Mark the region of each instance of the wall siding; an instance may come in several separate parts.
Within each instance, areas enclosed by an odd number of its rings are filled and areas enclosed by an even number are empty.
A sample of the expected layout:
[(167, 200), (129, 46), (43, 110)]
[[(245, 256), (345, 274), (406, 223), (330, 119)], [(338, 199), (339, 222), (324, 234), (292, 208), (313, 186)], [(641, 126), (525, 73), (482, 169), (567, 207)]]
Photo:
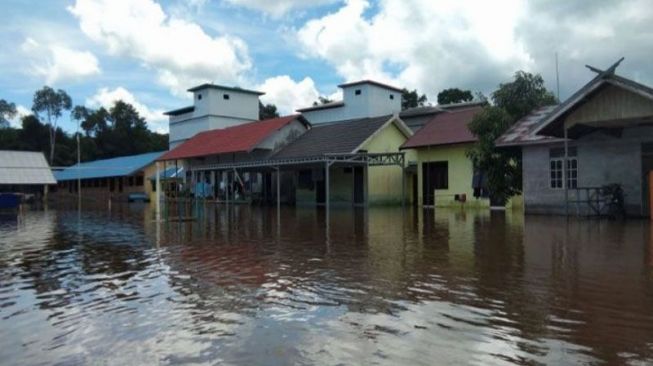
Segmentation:
[[(418, 177), (418, 201), (421, 206), (423, 203), (423, 191), (422, 178), (423, 176), (422, 163), (427, 162), (445, 161), (448, 162), (448, 189), (439, 190), (435, 190), (435, 206), (441, 207), (454, 206), (477, 207), (489, 207), (489, 200), (482, 198), (477, 199), (473, 195), (472, 181), (473, 179), (473, 165), (470, 159), (466, 156), (466, 152), (472, 144), (458, 144), (449, 146), (433, 147), (426, 147), (417, 149)], [(454, 200), (455, 194), (465, 194), (467, 199), (465, 204)]]
[[(647, 142), (653, 142), (653, 127), (639, 127), (625, 130), (621, 138), (617, 138), (598, 132), (573, 141), (568, 145), (577, 147), (578, 171), (578, 187), (590, 186), (594, 187), (614, 183), (620, 183), (624, 189), (626, 209), (629, 215), (638, 215), (646, 214), (642, 208), (642, 202), (646, 193), (642, 191), (643, 179), (642, 173), (641, 144)], [(549, 150), (554, 147), (563, 147), (559, 145), (547, 145), (525, 146), (523, 150), (523, 170), (524, 204), (527, 213), (558, 214), (565, 214), (564, 189), (550, 189)], [(575, 205), (570, 205), (570, 213), (575, 214), (577, 210)], [(574, 191), (570, 190), (572, 198), (575, 197)], [(585, 213), (582, 206), (579, 213)]]

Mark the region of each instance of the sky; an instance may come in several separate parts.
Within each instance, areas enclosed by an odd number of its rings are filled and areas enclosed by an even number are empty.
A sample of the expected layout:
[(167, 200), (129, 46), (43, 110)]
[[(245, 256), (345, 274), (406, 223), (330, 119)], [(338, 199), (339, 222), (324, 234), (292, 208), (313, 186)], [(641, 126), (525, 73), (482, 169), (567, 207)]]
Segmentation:
[[(550, 90), (556, 92), (556, 53), (558, 57), (560, 98), (564, 99), (592, 78), (593, 74), (584, 65), (606, 68), (620, 58), (625, 57), (617, 73), (648, 85), (653, 85), (653, 0), (545, 0), (459, 1), (429, 0), (129, 0), (1, 0), (4, 15), (0, 27), (0, 98), (16, 103), (21, 114), (29, 113), (34, 92), (45, 85), (63, 89), (71, 95), (74, 104), (94, 108), (111, 105), (118, 98), (130, 103), (146, 118), (152, 131), (167, 132), (167, 119), (162, 112), (192, 104), (188, 88), (207, 82), (260, 90), (266, 93), (261, 99), (264, 103), (274, 103), (283, 115), (309, 105), (321, 95), (339, 99), (338, 84), (363, 79), (373, 79), (424, 93), (435, 104), (437, 93), (445, 88), (456, 87), (489, 94), (519, 70), (541, 74)], [(76, 125), (65, 114), (60, 123), (67, 131), (74, 131)]]

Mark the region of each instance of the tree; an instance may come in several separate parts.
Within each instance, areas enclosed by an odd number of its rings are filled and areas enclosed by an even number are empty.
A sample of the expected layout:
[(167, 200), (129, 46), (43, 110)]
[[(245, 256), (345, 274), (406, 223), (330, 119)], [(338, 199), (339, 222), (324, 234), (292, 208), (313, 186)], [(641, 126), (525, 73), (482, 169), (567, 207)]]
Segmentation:
[(10, 126), (9, 120), (16, 116), (17, 112), (15, 104), (8, 102), (4, 99), (0, 99), (0, 128), (4, 128)]
[(403, 110), (420, 106), (424, 106), (427, 102), (427, 98), (424, 94), (420, 95), (418, 94), (417, 90), (410, 91), (404, 87), (402, 90), (402, 100), (401, 105)]
[(488, 188), (492, 202), (501, 205), (509, 198), (521, 192), (521, 150), (509, 148), (497, 149), (494, 142), (511, 126), (518, 120), (530, 113), (534, 109), (542, 106), (556, 103), (556, 99), (551, 92), (545, 88), (541, 76), (520, 71), (515, 74), (513, 81), (503, 84), (492, 94), (494, 106), (487, 106), (478, 114), (474, 118), (469, 126), (470, 131), (479, 139), (467, 153), (476, 168), (482, 171), (486, 175)]
[(332, 100), (327, 97), (323, 96), (319, 96), (318, 99), (318, 101), (314, 101), (313, 104), (313, 106), (317, 106), (326, 104), (331, 103), (334, 101)]
[(278, 114), (277, 107), (273, 104), (265, 104), (265, 105), (260, 102), (259, 103), (259, 120), (263, 120), (268, 119), (279, 117), (279, 112)]
[(452, 104), (471, 101), (475, 98), (470, 90), (462, 90), (458, 88), (449, 88), (445, 89), (438, 93), (437, 97), (437, 101), (439, 105), (448, 104)]
[(517, 71), (514, 76), (514, 80), (508, 83), (500, 84), (499, 88), (492, 94), (492, 98), (496, 106), (504, 109), (515, 121), (527, 115), (534, 109), (541, 106), (555, 104), (557, 100), (553, 93), (547, 90), (545, 86), (542, 77), (538, 74), (534, 75), (523, 71)]
[(60, 89), (56, 91), (48, 86), (44, 86), (41, 90), (38, 90), (34, 95), (32, 109), (40, 120), (44, 118), (49, 129), (49, 142), (50, 148), (49, 150), (50, 164), (53, 164), (54, 160), (57, 134), (57, 123), (59, 118), (64, 110), (70, 110), (72, 106), (72, 101), (69, 95), (64, 91)]

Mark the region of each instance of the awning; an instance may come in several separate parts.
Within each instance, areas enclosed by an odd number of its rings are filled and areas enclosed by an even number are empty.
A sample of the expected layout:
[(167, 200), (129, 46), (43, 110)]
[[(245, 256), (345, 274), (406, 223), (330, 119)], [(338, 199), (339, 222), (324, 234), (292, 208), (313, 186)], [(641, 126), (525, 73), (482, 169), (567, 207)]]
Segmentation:
[[(182, 167), (174, 168), (176, 167), (170, 167), (160, 173), (160, 180), (169, 179), (183, 178), (184, 172), (184, 168)], [(155, 174), (151, 176), (148, 178), (153, 181), (156, 180), (156, 174)]]

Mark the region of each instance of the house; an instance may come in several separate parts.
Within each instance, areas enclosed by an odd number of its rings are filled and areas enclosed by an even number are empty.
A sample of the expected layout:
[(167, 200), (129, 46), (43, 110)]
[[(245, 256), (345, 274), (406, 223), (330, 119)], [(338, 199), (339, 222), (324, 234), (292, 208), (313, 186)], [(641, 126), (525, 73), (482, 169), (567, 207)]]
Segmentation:
[(212, 84), (204, 84), (188, 89), (193, 95), (193, 105), (166, 112), (165, 115), (169, 116), (169, 142), (170, 148), (174, 148), (200, 132), (233, 126), (258, 120), (259, 116), (259, 97), (265, 93), (257, 91)]
[(333, 204), (355, 205), (374, 204), (400, 204), (405, 197), (401, 188), (405, 186), (404, 163), (404, 154), (399, 152), (399, 148), (413, 133), (396, 114), (377, 117), (353, 119), (315, 125), (303, 135), (283, 148), (271, 157), (270, 163), (282, 165), (294, 173), (295, 190), (294, 201), (298, 205)]
[[(221, 168), (221, 166), (239, 164), (265, 160), (284, 146), (302, 135), (311, 127), (303, 116), (296, 114), (287, 116), (242, 124), (234, 126), (201, 132), (162, 155), (157, 160), (170, 163), (177, 167), (181, 166), (187, 173), (182, 180), (190, 186), (188, 193), (197, 198), (219, 198), (224, 200), (235, 199), (247, 200), (261, 198), (272, 193), (273, 181), (270, 170)], [(162, 174), (163, 180), (173, 176)], [(176, 179), (179, 174), (174, 174)]]
[(605, 214), (601, 211), (607, 207), (601, 187), (611, 184), (618, 184), (623, 189), (625, 212), (630, 215), (649, 216), (650, 185), (647, 176), (653, 169), (653, 89), (647, 86), (614, 73), (621, 60), (606, 70), (601, 70), (587, 66), (598, 75), (559, 105), (540, 108), (519, 121), (496, 141), (497, 146), (505, 148), (520, 148), (522, 152), (524, 205), (526, 213), (559, 214)]
[(413, 151), (415, 155), (414, 165), (417, 173), (411, 183), (412, 189), (416, 194), (418, 204), (426, 206), (447, 206), (456, 205), (489, 207), (489, 201), (484, 193), (480, 183), (474, 188), (474, 179), (475, 173), (472, 161), (466, 155), (467, 151), (477, 140), (468, 127), (474, 116), (482, 110), (481, 105), (473, 105), (466, 108), (454, 108), (437, 114), (402, 145), (401, 149), (407, 151)]
[[(365, 80), (341, 85), (345, 100), (329, 104), (301, 109), (302, 114), (272, 120), (256, 122), (201, 133), (166, 154), (161, 160), (185, 160), (193, 189), (190, 193), (197, 197), (216, 197), (228, 201), (236, 200), (257, 201), (296, 204), (342, 203), (347, 204), (386, 203), (398, 203), (403, 201), (401, 186), (404, 182), (404, 154), (397, 149), (413, 132), (397, 117), (401, 106), (401, 89), (373, 81)], [(265, 141), (274, 141), (274, 144), (259, 145)], [(200, 148), (202, 153), (189, 153)], [(205, 149), (197, 147), (213, 145)], [(250, 132), (259, 131), (260, 135)]]
[(86, 162), (69, 167), (53, 172), (58, 183), (56, 192), (54, 196), (64, 198), (78, 193), (78, 179), (81, 183), (82, 197), (98, 200), (110, 200), (127, 201), (130, 193), (146, 194), (151, 200), (155, 187), (146, 179), (156, 174), (155, 160), (165, 152), (148, 153)]
[(338, 85), (342, 90), (343, 100), (299, 109), (296, 111), (299, 112), (314, 125), (339, 121), (376, 117), (398, 113), (401, 111), (401, 105), (402, 89), (371, 80), (362, 80)]
[(14, 193), (33, 194), (37, 196), (43, 196), (47, 195), (49, 186), (55, 185), (56, 181), (48, 164), (42, 152), (0, 150), (0, 193)]

